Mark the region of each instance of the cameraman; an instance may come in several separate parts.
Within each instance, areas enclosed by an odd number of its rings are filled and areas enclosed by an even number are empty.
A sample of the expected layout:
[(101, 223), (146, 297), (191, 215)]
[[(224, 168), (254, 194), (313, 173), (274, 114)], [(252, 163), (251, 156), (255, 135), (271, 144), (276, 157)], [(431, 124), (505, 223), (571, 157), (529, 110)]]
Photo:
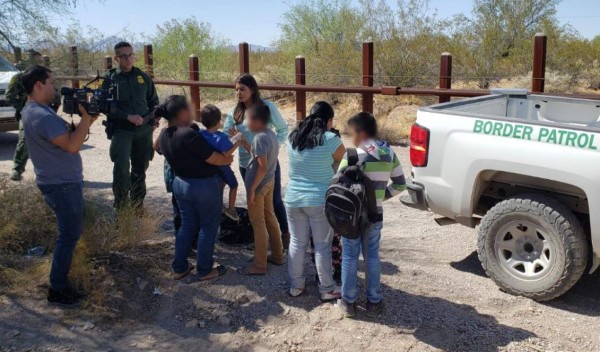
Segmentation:
[(30, 157), (33, 163), (38, 187), (41, 191), (47, 204), (54, 212), (57, 220), (58, 238), (54, 249), (50, 277), (50, 286), (47, 298), (49, 303), (67, 305), (76, 304), (83, 297), (68, 285), (67, 278), (75, 247), (82, 233), (84, 216), (83, 179), (82, 161), (79, 151), (95, 118), (91, 116), (80, 106), (81, 121), (76, 129), (71, 130), (68, 123), (59, 117), (49, 105), (55, 97), (54, 79), (50, 69), (40, 66), (33, 66), (24, 73), (21, 81), (29, 99), (22, 111), (22, 120)]
[(114, 164), (113, 173), (113, 183), (114, 205), (118, 208), (130, 204), (142, 210), (146, 189), (146, 171), (153, 156), (153, 144), (152, 137), (154, 126), (153, 109), (159, 102), (154, 83), (148, 75), (138, 68), (133, 66), (136, 58), (131, 44), (124, 42), (118, 42), (114, 48), (115, 54), (114, 59), (119, 67), (109, 70), (106, 74), (102, 87), (107, 90), (109, 83), (108, 78), (117, 84), (119, 96), (115, 113), (107, 115), (107, 133), (112, 135), (110, 150), (110, 157)]
[[(21, 83), (22, 72), (18, 72), (10, 81), (6, 91), (6, 100), (15, 110), (15, 117), (19, 124), (19, 135), (13, 159), (13, 171), (10, 177), (11, 181), (21, 181), (28, 159), (28, 154), (21, 119), (21, 111), (27, 101), (27, 95)], [(29, 67), (42, 64), (42, 54), (32, 49), (26, 51), (28, 55), (28, 60), (21, 60), (16, 66), (20, 71), (24, 71)], [(60, 105), (60, 95), (57, 91), (55, 98), (51, 103), (51, 107), (56, 111)]]

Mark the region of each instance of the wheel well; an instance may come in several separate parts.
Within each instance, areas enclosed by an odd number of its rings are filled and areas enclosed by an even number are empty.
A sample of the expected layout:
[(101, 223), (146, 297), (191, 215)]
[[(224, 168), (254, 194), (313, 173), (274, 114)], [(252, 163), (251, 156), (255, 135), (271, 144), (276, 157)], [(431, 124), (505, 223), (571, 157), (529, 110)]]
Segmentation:
[(489, 170), (480, 173), (475, 183), (475, 188), (473, 194), (473, 207), (475, 215), (484, 215), (489, 209), (502, 200), (524, 193), (532, 193), (544, 195), (555, 199), (561, 202), (571, 210), (581, 222), (588, 233), (590, 232), (588, 197), (583, 190), (575, 186), (557, 181), (529, 176), (499, 171)]

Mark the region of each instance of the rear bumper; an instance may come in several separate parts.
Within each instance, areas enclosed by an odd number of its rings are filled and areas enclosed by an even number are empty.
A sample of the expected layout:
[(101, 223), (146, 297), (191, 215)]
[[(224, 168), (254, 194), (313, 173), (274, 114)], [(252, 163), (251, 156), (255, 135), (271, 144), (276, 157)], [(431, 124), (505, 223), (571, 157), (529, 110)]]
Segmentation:
[(404, 205), (416, 209), (426, 211), (428, 210), (428, 206), (426, 200), (424, 187), (410, 180), (407, 183), (407, 189), (408, 195), (401, 196), (400, 200)]

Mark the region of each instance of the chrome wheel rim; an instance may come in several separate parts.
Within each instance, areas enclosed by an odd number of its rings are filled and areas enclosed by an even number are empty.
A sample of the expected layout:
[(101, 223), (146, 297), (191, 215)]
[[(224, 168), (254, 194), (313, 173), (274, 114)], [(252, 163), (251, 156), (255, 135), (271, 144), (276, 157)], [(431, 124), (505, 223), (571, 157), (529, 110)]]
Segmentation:
[(546, 232), (538, 225), (530, 221), (518, 220), (510, 222), (502, 227), (496, 236), (495, 245), (495, 251), (501, 267), (509, 274), (519, 279), (528, 280), (538, 280), (544, 277), (553, 269), (556, 252), (554, 246)]

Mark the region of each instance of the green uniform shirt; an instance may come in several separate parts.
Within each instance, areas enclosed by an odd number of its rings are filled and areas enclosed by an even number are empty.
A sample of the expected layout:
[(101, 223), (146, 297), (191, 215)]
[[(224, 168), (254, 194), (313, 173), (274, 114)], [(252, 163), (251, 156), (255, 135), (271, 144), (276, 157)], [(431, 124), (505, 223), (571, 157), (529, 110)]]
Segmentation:
[[(159, 104), (159, 102), (155, 86), (151, 78), (144, 72), (135, 66), (130, 72), (123, 72), (118, 68), (113, 68), (106, 73), (105, 77), (116, 82), (118, 86), (118, 93), (119, 97), (116, 106), (116, 113), (108, 115), (108, 119), (115, 124), (115, 128), (119, 129), (134, 130), (145, 126), (136, 126), (127, 121), (127, 115), (139, 115), (143, 117), (147, 116), (153, 108)], [(108, 81), (103, 81), (103, 88), (107, 88), (109, 83)], [(152, 118), (148, 123), (153, 124)]]

